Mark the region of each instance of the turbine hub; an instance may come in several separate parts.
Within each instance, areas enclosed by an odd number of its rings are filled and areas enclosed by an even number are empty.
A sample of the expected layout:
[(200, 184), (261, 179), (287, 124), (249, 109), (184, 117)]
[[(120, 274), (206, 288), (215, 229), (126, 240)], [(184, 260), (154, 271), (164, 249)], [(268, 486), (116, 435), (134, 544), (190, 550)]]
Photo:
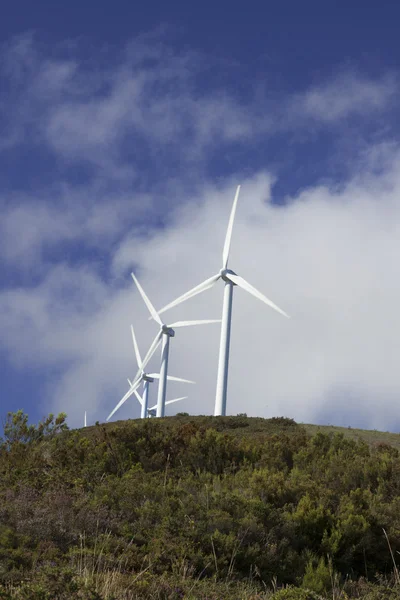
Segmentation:
[(162, 328), (162, 332), (170, 337), (174, 337), (175, 336), (175, 332), (172, 328), (167, 326), (168, 325), (163, 325)]
[(153, 378), (149, 376), (145, 373), (143, 373), (142, 378), (142, 380), (150, 383), (154, 382), (154, 378)]
[(236, 275), (236, 273), (230, 269), (221, 269), (220, 273), (220, 277), (226, 282), (228, 282), (232, 285), (236, 285), (229, 279), (228, 279), (227, 275), (230, 274)]

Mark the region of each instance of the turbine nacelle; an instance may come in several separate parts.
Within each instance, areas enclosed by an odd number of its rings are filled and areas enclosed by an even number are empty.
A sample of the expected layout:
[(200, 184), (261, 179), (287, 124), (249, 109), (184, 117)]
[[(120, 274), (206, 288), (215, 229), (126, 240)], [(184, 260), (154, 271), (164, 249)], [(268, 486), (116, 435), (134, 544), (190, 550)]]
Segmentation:
[(162, 333), (163, 333), (169, 336), (170, 337), (174, 337), (175, 335), (175, 330), (170, 327), (164, 324), (163, 324), (161, 328)]
[(150, 376), (145, 373), (143, 373), (141, 379), (143, 381), (149, 382), (150, 383), (154, 382), (154, 378)]
[(229, 275), (234, 275), (235, 277), (236, 273), (233, 270), (225, 268), (222, 268), (219, 274), (221, 279), (222, 279), (226, 282), (228, 282), (233, 285), (238, 285), (232, 281), (229, 277)]

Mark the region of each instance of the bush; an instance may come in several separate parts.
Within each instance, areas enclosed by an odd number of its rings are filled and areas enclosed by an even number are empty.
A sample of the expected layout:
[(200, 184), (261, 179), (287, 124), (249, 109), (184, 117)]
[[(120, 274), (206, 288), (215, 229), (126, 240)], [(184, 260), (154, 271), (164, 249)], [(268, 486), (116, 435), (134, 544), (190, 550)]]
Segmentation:
[(320, 594), (331, 588), (331, 569), (327, 566), (323, 557), (318, 560), (313, 558), (308, 561), (302, 583), (302, 588), (308, 589)]

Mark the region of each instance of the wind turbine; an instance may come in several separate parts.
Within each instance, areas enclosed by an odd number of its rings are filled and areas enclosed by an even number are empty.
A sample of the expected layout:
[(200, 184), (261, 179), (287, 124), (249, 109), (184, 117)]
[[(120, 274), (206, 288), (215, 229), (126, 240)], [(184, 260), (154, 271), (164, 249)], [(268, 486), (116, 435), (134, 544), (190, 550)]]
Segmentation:
[[(157, 373), (151, 373), (149, 374), (144, 371), (144, 364), (140, 354), (133, 326), (131, 324), (131, 331), (133, 346), (139, 371), (136, 375), (134, 382), (128, 379), (130, 390), (128, 391), (106, 419), (108, 421), (113, 415), (132, 394), (134, 393), (138, 399), (141, 405), (141, 418), (146, 418), (148, 411), (148, 402), (149, 384), (161, 376)], [(167, 379), (173, 381), (193, 384), (196, 382), (172, 376), (168, 376)], [(143, 382), (143, 398), (140, 397), (136, 390), (140, 385)]]
[[(147, 413), (146, 415), (141, 417), (141, 418), (152, 417), (156, 416), (156, 411), (157, 405), (152, 406), (154, 407), (147, 408)], [(167, 405), (183, 400), (187, 398), (187, 395), (186, 397), (182, 397), (170, 400), (165, 402), (165, 405)], [(135, 394), (138, 400), (142, 407), (143, 407), (143, 399), (135, 389)], [(131, 386), (133, 384), (132, 383), (128, 378), (128, 382)]]
[(219, 357), (215, 405), (214, 416), (225, 416), (226, 412), (227, 392), (231, 324), (232, 310), (233, 290), (234, 286), (240, 287), (260, 300), (286, 317), (289, 318), (287, 314), (250, 284), (243, 278), (227, 267), (228, 263), (231, 241), (234, 220), (240, 189), (240, 184), (237, 188), (228, 224), (222, 256), (222, 267), (219, 272), (198, 285), (176, 299), (158, 311), (158, 315), (171, 308), (176, 306), (192, 297), (209, 289), (220, 279), (225, 283), (224, 292)]
[(215, 323), (221, 320), (202, 320), (180, 321), (168, 325), (163, 322), (133, 273), (131, 273), (133, 279), (149, 311), (152, 318), (159, 324), (160, 328), (148, 352), (147, 356), (153, 354), (162, 340), (161, 363), (159, 381), (157, 404), (156, 417), (164, 417), (166, 394), (170, 338), (175, 336), (174, 328)]
[[(154, 405), (154, 406), (148, 409), (148, 413), (149, 417), (153, 417), (157, 415), (156, 414), (157, 405)], [(176, 402), (183, 400), (187, 398), (187, 395), (186, 397), (182, 397), (170, 400), (165, 402), (165, 405), (169, 405)]]
[(156, 346), (152, 345), (141, 363), (141, 366), (138, 370), (133, 381), (128, 380), (131, 386), (127, 393), (123, 397), (113, 410), (108, 416), (106, 420), (107, 422), (113, 415), (125, 402), (135, 391), (142, 381), (142, 375), (144, 372), (144, 368), (147, 364), (153, 355), (156, 350)]

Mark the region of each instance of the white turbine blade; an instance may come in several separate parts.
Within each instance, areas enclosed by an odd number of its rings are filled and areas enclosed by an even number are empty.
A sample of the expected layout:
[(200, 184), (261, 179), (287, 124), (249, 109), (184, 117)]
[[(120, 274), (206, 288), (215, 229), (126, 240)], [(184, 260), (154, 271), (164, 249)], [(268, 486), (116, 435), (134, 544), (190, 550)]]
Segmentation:
[(181, 401), (188, 398), (187, 395), (186, 397), (182, 397), (174, 399), (168, 401), (167, 400), (165, 404), (168, 405), (176, 402)]
[[(191, 380), (188, 380), (181, 378), (176, 377), (167, 375), (167, 380), (172, 381), (187, 383), (194, 384), (197, 383)], [(152, 374), (148, 374), (148, 376), (155, 379), (159, 379), (160, 378), (160, 374), (158, 373), (150, 373)]]
[[(182, 397), (171, 400), (165, 402), (165, 405), (167, 405), (183, 400), (187, 398), (187, 395), (186, 397)], [(149, 409), (148, 408), (149, 412), (157, 408), (157, 404)]]
[(286, 313), (260, 292), (240, 276), (229, 273), (225, 276), (229, 279), (234, 283), (260, 300), (284, 316), (290, 318), (288, 314)]
[(131, 324), (131, 331), (134, 349), (137, 362), (139, 368), (142, 368), (142, 361), (139, 350), (133, 326)]
[(127, 378), (128, 384), (131, 386), (129, 387), (135, 386), (135, 390), (137, 386), (136, 384), (140, 384), (142, 382), (143, 378), (143, 371), (140, 369), (139, 369), (132, 381), (130, 378)]
[(142, 373), (144, 368), (150, 360), (160, 344), (163, 332), (160, 330), (153, 341), (142, 363), (142, 367), (139, 373)]
[(229, 220), (223, 251), (223, 269), (227, 268), (229, 256), (231, 241), (233, 227), (236, 209), (237, 204), (240, 190), (240, 184), (237, 188)]
[(136, 388), (140, 385), (140, 380), (136, 382), (135, 382), (133, 386), (130, 389), (123, 397), (113, 410), (109, 415), (106, 420), (107, 422), (115, 413), (125, 402), (134, 392)]
[(137, 279), (133, 273), (131, 273), (131, 275), (149, 311), (153, 319), (162, 326), (163, 324), (156, 310), (142, 288)]
[(143, 405), (143, 399), (139, 394), (135, 388), (134, 393), (136, 396), (136, 397), (141, 405)]
[(178, 382), (193, 384), (197, 383), (196, 382), (191, 380), (187, 380), (185, 379), (172, 376), (169, 376), (168, 374), (167, 378), (168, 380)]
[(216, 274), (190, 290), (159, 310), (158, 313), (159, 315), (168, 310), (191, 298), (196, 295), (205, 291), (213, 286), (220, 276), (219, 274)]
[(172, 328), (177, 327), (175, 328), (190, 326), (201, 325), (215, 323), (220, 323), (222, 319), (219, 319), (215, 320), (200, 320), (182, 321), (178, 321), (168, 326)]

